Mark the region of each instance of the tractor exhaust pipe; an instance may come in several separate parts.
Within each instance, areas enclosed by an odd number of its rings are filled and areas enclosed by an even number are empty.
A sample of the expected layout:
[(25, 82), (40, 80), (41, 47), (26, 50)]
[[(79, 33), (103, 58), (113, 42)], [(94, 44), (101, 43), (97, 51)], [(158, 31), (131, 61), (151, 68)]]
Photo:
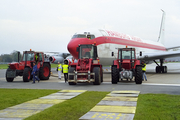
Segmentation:
[(20, 52), (18, 50), (18, 64), (20, 61)]

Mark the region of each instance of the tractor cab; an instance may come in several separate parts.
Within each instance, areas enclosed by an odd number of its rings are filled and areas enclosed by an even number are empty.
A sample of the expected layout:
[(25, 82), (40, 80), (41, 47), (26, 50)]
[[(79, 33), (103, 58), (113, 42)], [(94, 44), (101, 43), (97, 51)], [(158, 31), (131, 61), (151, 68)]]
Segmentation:
[(124, 59), (135, 59), (135, 48), (119, 48), (118, 53), (118, 58), (121, 59), (121, 58)]
[(79, 47), (77, 47), (77, 52), (79, 53), (79, 57), (77, 58), (82, 59), (86, 58), (96, 60), (98, 56), (97, 53), (97, 46), (90, 44), (91, 45), (87, 44), (89, 45), (79, 45)]
[(69, 75), (68, 80), (69, 85), (76, 85), (76, 83), (86, 82), (91, 83), (89, 82), (93, 82), (94, 85), (100, 85), (103, 81), (102, 66), (99, 62), (98, 56), (97, 53), (97, 48), (96, 44), (83, 44), (78, 46), (76, 51), (77, 51), (79, 55), (78, 54), (78, 59), (77, 63), (74, 63), (74, 62), (69, 65), (69, 69), (68, 74)]
[[(113, 65), (111, 67), (112, 73), (111, 71), (112, 80), (112, 84), (117, 84), (117, 81), (118, 83), (120, 78), (122, 82), (124, 78), (125, 79), (128, 81), (128, 78), (131, 82), (135, 77), (134, 81), (135, 79), (136, 84), (141, 84), (142, 82), (142, 70), (140, 62), (140, 60), (137, 60), (135, 54), (136, 56), (135, 52), (135, 48), (119, 48), (118, 50), (118, 54), (117, 59), (113, 61)], [(114, 53), (112, 53), (112, 56), (114, 56)]]
[(10, 63), (8, 68), (6, 72), (6, 78), (7, 82), (12, 82), (16, 76), (23, 76), (23, 81), (25, 82), (29, 82), (32, 78), (31, 71), (32, 73), (33, 67), (33, 66), (34, 61), (37, 65), (38, 70), (39, 68), (38, 74), (40, 79), (43, 80), (48, 80), (50, 76), (50, 72), (51, 68), (50, 63), (49, 61), (45, 61), (44, 58), (44, 53), (42, 52), (37, 52), (33, 51), (29, 50), (31, 51), (25, 51), (24, 50), (23, 55), (20, 62), (19, 63), (20, 58), (19, 60), (19, 53), (18, 56), (18, 62), (14, 63)]
[(129, 70), (133, 68), (134, 68), (135, 53), (135, 48), (119, 48), (118, 51), (118, 58), (120, 62), (119, 63), (120, 68), (129, 69)]
[(28, 51), (24, 51), (23, 54), (21, 61), (22, 62), (24, 62), (26, 67), (27, 66), (28, 66), (32, 68), (33, 66), (33, 62), (37, 62), (36, 63), (38, 67), (39, 68), (43, 66), (43, 62), (41, 61), (44, 61), (44, 56), (43, 58), (44, 54), (41, 52)]

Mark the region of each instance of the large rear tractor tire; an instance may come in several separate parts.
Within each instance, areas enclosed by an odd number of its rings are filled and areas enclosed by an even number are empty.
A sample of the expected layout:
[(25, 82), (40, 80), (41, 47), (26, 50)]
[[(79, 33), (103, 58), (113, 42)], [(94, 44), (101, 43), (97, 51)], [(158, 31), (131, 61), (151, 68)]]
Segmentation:
[(112, 82), (111, 80), (112, 84), (117, 84), (117, 83), (119, 80), (119, 70), (116, 68), (118, 67), (113, 65), (111, 68), (112, 71), (111, 72)]
[(44, 63), (43, 65), (44, 66), (40, 68), (39, 72), (39, 76), (40, 80), (48, 80), (50, 76), (50, 67), (48, 63)]
[(23, 81), (25, 82), (29, 82), (29, 81), (31, 78), (31, 69), (26, 67), (24, 70), (23, 75)]
[(12, 70), (9, 68), (6, 70), (6, 81), (9, 82), (13, 82), (14, 78), (7, 78), (7, 72)]
[(101, 80), (100, 67), (94, 67), (93, 70), (94, 74), (95, 72), (94, 80), (95, 78), (95, 82), (92, 83), (95, 85), (100, 85), (101, 84)]
[(103, 81), (103, 70), (101, 68), (101, 84)]
[[(74, 73), (75, 68), (74, 67), (70, 67), (68, 71), (68, 73)], [(73, 75), (69, 75), (68, 79), (69, 77), (69, 80), (74, 80), (74, 76)], [(73, 82), (69, 82), (68, 81), (69, 85), (75, 85), (77, 84)]]
[(136, 84), (142, 84), (142, 70), (141, 66), (136, 66), (135, 73), (135, 80)]

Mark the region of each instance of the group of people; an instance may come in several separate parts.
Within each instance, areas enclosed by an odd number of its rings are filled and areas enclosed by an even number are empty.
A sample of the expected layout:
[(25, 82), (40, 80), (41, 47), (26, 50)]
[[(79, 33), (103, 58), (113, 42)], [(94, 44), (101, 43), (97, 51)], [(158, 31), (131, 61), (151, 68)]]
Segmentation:
[(58, 68), (57, 66), (58, 76), (60, 80), (61, 78), (61, 73), (64, 73), (65, 84), (67, 82), (68, 78), (68, 61), (65, 60), (64, 63), (64, 65), (61, 65), (58, 61)]
[[(64, 65), (61, 65), (58, 61), (58, 68), (57, 66), (58, 76), (60, 80), (61, 78), (61, 73), (64, 73), (65, 84), (67, 82), (68, 78), (68, 67), (69, 69), (68, 65), (68, 61), (64, 61)], [(33, 69), (31, 75), (33, 75), (33, 82), (31, 83), (35, 83), (35, 80), (38, 80), (39, 83), (40, 79), (36, 76), (38, 71), (39, 71), (37, 67), (36, 62), (34, 62), (33, 65)], [(147, 82), (146, 72), (145, 74), (146, 70), (146, 64), (143, 60), (141, 63), (142, 69), (142, 81), (144, 81), (144, 78)]]
[[(58, 61), (58, 67), (57, 68), (59, 79), (61, 79), (61, 73), (64, 73), (64, 78), (66, 83), (68, 79), (68, 62), (66, 61), (65, 60), (64, 65), (61, 65)], [(34, 62), (33, 65), (33, 69), (31, 75), (33, 75), (33, 82), (32, 82), (34, 85), (36, 79), (37, 81), (38, 79), (38, 83), (40, 80), (37, 75), (39, 70), (36, 64), (36, 62)]]

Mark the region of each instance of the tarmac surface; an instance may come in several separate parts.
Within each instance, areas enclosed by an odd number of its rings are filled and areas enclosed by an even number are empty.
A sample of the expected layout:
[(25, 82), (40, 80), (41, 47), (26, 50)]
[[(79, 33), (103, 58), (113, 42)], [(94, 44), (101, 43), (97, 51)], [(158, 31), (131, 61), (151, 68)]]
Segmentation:
[[(68, 85), (70, 84), (64, 82), (63, 74), (61, 79), (60, 81), (57, 77), (51, 76), (49, 80), (43, 80), (38, 83), (37, 81), (36, 84), (31, 84), (31, 82), (23, 82), (22, 77), (16, 77), (13, 82), (6, 82), (5, 75), (6, 70), (0, 70), (0, 88), (18, 88), (37, 89), (57, 89), (62, 90), (60, 89), (76, 90), (80, 90), (99, 91), (105, 91), (124, 90), (134, 90), (139, 91), (142, 93), (140, 94), (149, 93), (158, 93), (171, 94), (175, 94), (180, 95), (180, 63), (166, 63), (168, 64), (164, 64), (168, 67), (168, 73), (164, 74), (156, 74), (155, 72), (155, 68), (156, 64), (153, 64), (147, 65), (147, 71), (146, 73), (148, 81), (143, 81), (143, 83), (139, 85), (137, 83), (136, 85), (134, 81), (128, 81), (118, 82), (118, 84), (111, 84), (111, 74), (110, 72), (106, 72), (103, 74), (103, 78), (104, 82), (100, 85), (94, 85), (91, 83), (79, 83), (76, 85)], [(57, 73), (55, 69), (50, 70), (52, 71), (55, 76), (57, 76)], [(105, 66), (105, 70), (107, 69)]]
[(104, 71), (103, 78), (104, 82), (100, 85), (94, 85), (91, 83), (79, 83), (76, 85), (70, 85), (64, 82), (63, 74), (61, 80), (58, 79), (56, 69), (51, 70), (53, 74), (49, 80), (40, 81), (39, 83), (32, 84), (32, 82), (23, 82), (22, 77), (16, 77), (13, 82), (6, 82), (5, 75), (6, 70), (0, 70), (0, 88), (17, 88), (22, 89), (20, 88), (33, 89), (55, 89), (64, 90), (53, 94), (46, 96), (14, 106), (5, 109), (0, 111), (0, 119), (7, 120), (21, 120), (30, 116), (38, 113), (54, 105), (77, 96), (78, 95), (87, 90), (92, 91), (111, 91), (111, 93), (106, 95), (106, 97), (104, 98), (95, 106), (87, 113), (79, 118), (81, 120), (95, 119), (99, 119), (116, 120), (116, 119), (123, 120), (133, 120), (136, 109), (137, 102), (139, 93), (143, 94), (146, 93), (156, 93), (173, 94), (180, 95), (180, 63), (170, 63), (166, 64), (168, 68), (168, 74), (155, 74), (155, 64), (147, 65), (147, 77), (148, 81), (143, 81), (143, 83), (139, 85), (132, 81), (122, 81), (117, 84), (111, 84), (111, 75), (109, 67), (104, 67)]

